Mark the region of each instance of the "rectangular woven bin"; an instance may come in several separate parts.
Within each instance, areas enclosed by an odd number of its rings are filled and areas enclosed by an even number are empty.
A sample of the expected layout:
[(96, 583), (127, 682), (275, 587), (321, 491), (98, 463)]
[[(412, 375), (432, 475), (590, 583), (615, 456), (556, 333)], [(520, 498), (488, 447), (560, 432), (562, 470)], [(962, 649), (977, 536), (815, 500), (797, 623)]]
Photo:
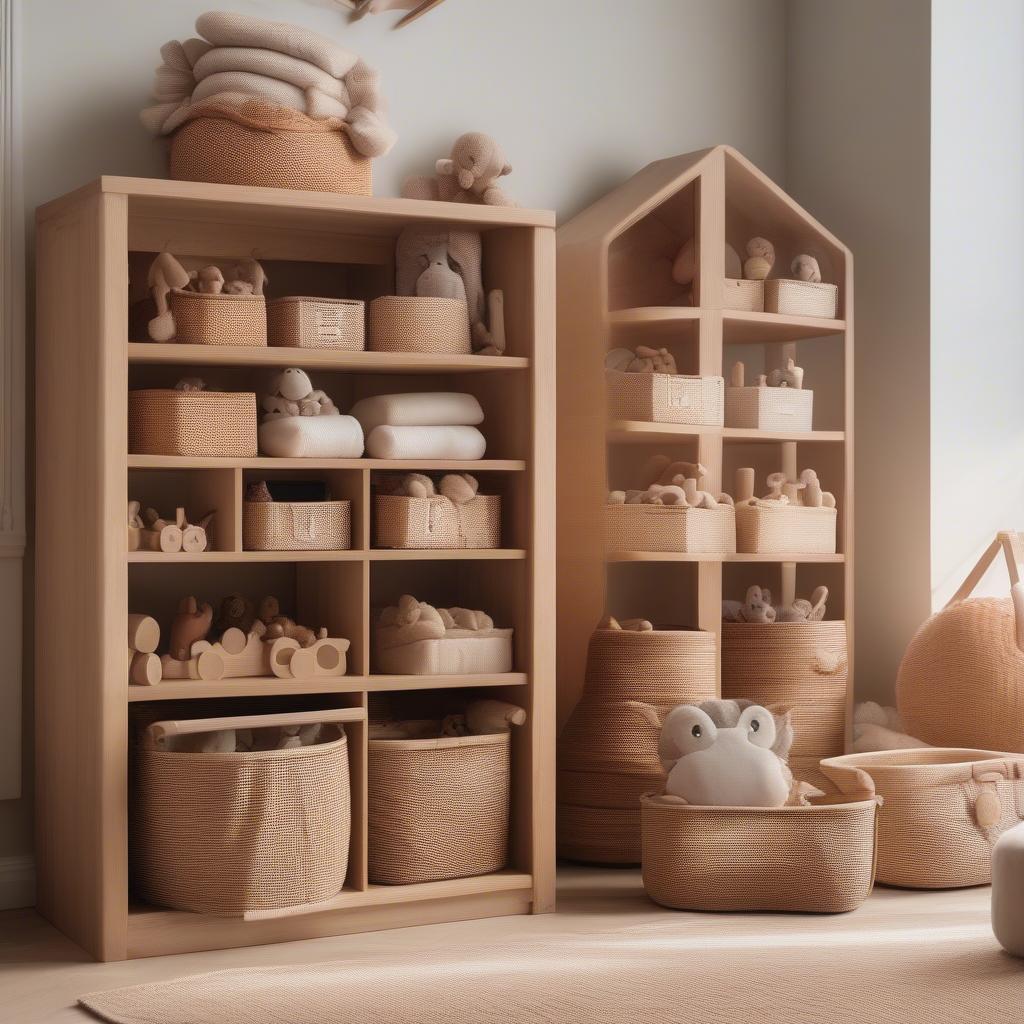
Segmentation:
[(725, 387), (725, 426), (730, 427), (752, 429), (787, 430), (812, 430), (813, 390), (787, 387)]
[(351, 504), (348, 500), (306, 502), (243, 502), (243, 548), (247, 550), (270, 551), (306, 550), (347, 550), (351, 548)]
[(423, 499), (397, 495), (376, 495), (374, 499), (374, 543), (376, 547), (402, 549), (488, 549), (501, 547), (501, 497), (496, 495), (479, 495), (468, 503), (456, 504), (442, 494)]
[(938, 889), (990, 884), (992, 849), (1000, 834), (1024, 820), (1024, 756), (983, 750), (948, 748), (920, 748), (846, 755), (821, 761), (821, 771), (843, 791), (872, 783), (882, 799), (878, 827), (878, 881), (887, 885), (919, 889)]
[(705, 553), (736, 553), (736, 535), (734, 511), (730, 505), (713, 510), (678, 506), (663, 506), (647, 504), (606, 505), (605, 520), (605, 538), (607, 551), (639, 551)]
[(606, 370), (608, 414), (611, 419), (619, 419), (701, 425), (722, 426), (724, 418), (724, 377), (676, 375), (656, 373), (637, 373)]
[(500, 674), (512, 671), (513, 663), (512, 640), (513, 630), (496, 628), (484, 633), (460, 629), (449, 629), (445, 637), (423, 639), (399, 646), (383, 647), (376, 645), (375, 656), (377, 670), (382, 673), (422, 675), (473, 674)]
[(501, 870), (507, 864), (510, 775), (510, 735), (503, 734), (406, 740), (370, 740), (368, 746), (368, 868), (370, 881), (379, 884), (408, 884), (481, 875)]
[(714, 807), (662, 802), (649, 794), (641, 799), (642, 873), (644, 886), (651, 899), (664, 906), (690, 911), (781, 911), (815, 913), (851, 912), (869, 896), (873, 879), (877, 803), (872, 794), (865, 793), (855, 800), (804, 807)]
[(834, 284), (788, 279), (771, 279), (765, 281), (764, 308), (766, 312), (791, 315), (831, 318), (836, 316), (838, 300), (838, 286)]
[(369, 347), (374, 352), (417, 352), (439, 354), (472, 354), (468, 307), (464, 299), (411, 296), (382, 296), (370, 301), (367, 320)]
[(835, 553), (837, 544), (837, 509), (824, 507), (817, 508), (776, 503), (752, 505), (740, 503), (735, 507), (736, 529), (736, 551), (744, 553), (759, 553), (772, 554), (787, 553), (804, 554)]
[(128, 391), (128, 448), (130, 453), (173, 456), (249, 458), (257, 456), (257, 407), (255, 393), (165, 389), (146, 389)]
[(365, 347), (365, 304), (360, 300), (290, 296), (273, 300), (267, 304), (268, 338), (270, 346), (347, 351), (362, 351)]
[(263, 295), (210, 294), (176, 289), (169, 294), (170, 308), (174, 316), (176, 332), (175, 342), (185, 344), (254, 347), (267, 346), (267, 307)]
[[(348, 864), (351, 822), (350, 772), (347, 738), (339, 723), (338, 739), (293, 749), (227, 753), (186, 753), (143, 746), (138, 750), (131, 831), (133, 889), (151, 904), (202, 913), (228, 916), (285, 909), (330, 899), (343, 888)], [(259, 728), (266, 724), (323, 722), (340, 714), (329, 712), (303, 712), (292, 714), (206, 720), (212, 728)], [(189, 732), (205, 731), (199, 721), (185, 723)], [(158, 723), (153, 729), (182, 723)], [(351, 708), (340, 713), (351, 720)]]
[(736, 279), (726, 278), (723, 284), (723, 308), (728, 310), (762, 312), (765, 308), (765, 286), (766, 282), (759, 280)]

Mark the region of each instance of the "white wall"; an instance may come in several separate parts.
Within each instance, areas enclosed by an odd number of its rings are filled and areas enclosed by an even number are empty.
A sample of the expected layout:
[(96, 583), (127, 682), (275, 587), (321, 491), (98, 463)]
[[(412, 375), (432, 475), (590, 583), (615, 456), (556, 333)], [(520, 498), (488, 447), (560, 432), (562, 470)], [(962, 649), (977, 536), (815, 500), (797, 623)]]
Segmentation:
[[(722, 142), (732, 143), (780, 181), (784, 171), (784, 0), (646, 0), (636, 5), (614, 0), (449, 0), (415, 25), (393, 33), (387, 14), (347, 28), (345, 14), (328, 0), (232, 0), (226, 7), (302, 24), (339, 38), (380, 70), (400, 142), (393, 153), (376, 164), (376, 194), (394, 195), (404, 174), (427, 171), (462, 130), (490, 131), (502, 142), (515, 169), (506, 186), (523, 205), (555, 208), (563, 221), (650, 160)], [(25, 0), (25, 201), (28, 210), (103, 173), (160, 176), (166, 173), (161, 147), (145, 134), (138, 121), (163, 41), (189, 36), (195, 16), (214, 5), (213, 0), (89, 0)], [(0, 859), (30, 849), (27, 801), (0, 802)]]
[[(931, 344), (931, 552), (933, 604), (940, 608), (962, 581), (997, 530), (1024, 528), (1024, 288), (1021, 283), (1024, 234), (1024, 5), (1018, 0), (990, 0), (978, 5), (955, 0), (934, 0), (932, 5)], [(1007, 577), (1001, 558), (976, 593), (1007, 595)]]

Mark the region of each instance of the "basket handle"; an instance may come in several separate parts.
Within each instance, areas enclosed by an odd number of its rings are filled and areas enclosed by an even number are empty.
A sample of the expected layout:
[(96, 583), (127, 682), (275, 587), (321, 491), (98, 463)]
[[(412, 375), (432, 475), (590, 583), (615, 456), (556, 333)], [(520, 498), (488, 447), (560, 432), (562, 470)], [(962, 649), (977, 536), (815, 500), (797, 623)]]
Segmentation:
[(958, 589), (946, 604), (945, 608), (965, 599), (972, 593), (998, 555), (1002, 551), (1012, 586), (1022, 581), (1019, 566), (1024, 562), (1024, 536), (1015, 531), (1001, 531), (995, 537)]
[(169, 737), (204, 733), (227, 729), (253, 729), (296, 725), (319, 724), (339, 724), (349, 722), (365, 721), (367, 712), (362, 708), (343, 708), (313, 711), (229, 717), (219, 717), (203, 719), (162, 721), (153, 723), (145, 730), (148, 738), (154, 745)]
[(877, 798), (873, 778), (866, 772), (855, 765), (847, 763), (847, 757), (836, 757), (821, 760), (819, 764), (820, 771), (835, 785), (841, 794), (853, 800), (867, 800)]

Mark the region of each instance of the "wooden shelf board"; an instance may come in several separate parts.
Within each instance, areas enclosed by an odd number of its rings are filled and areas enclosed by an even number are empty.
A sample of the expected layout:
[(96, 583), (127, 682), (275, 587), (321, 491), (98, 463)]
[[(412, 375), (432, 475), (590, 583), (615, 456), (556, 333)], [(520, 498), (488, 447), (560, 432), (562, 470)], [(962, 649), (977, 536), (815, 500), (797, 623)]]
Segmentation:
[(783, 343), (841, 334), (847, 329), (845, 320), (783, 315), (771, 313), (723, 310), (723, 344), (774, 343)]
[(778, 554), (748, 553), (737, 553), (723, 556), (723, 561), (728, 562), (792, 563), (823, 564), (844, 563), (845, 555), (841, 553), (819, 554), (786, 553)]
[(372, 674), (365, 679), (364, 690), (368, 692), (463, 688), (486, 686), (513, 686), (526, 685), (530, 679), (526, 673), (511, 672), (494, 674), (415, 676)]
[(126, 468), (163, 469), (204, 469), (231, 468), (271, 470), (280, 469), (297, 469), (308, 470), (331, 469), (418, 471), (444, 470), (467, 471), (523, 471), (526, 467), (526, 460), (504, 459), (457, 460), (394, 460), (363, 458), (351, 459), (282, 458), (264, 457), (242, 458), (220, 457), (194, 457), (128, 454)]
[(368, 552), (370, 561), (382, 561), (491, 560), (521, 560), (527, 558), (527, 551), (523, 549), (503, 548), (481, 549), (470, 549), (373, 549)]
[(845, 559), (843, 554), (800, 554), (792, 553), (776, 554), (742, 553), (729, 554), (643, 551), (617, 551), (606, 554), (607, 562), (757, 562), (780, 563), (842, 563)]
[(129, 362), (143, 364), (175, 364), (265, 367), (282, 366), (296, 366), (306, 369), (369, 373), (428, 373), (475, 372), (497, 370), (521, 370), (529, 367), (529, 359), (524, 357), (467, 355), (436, 355), (419, 353), (353, 352), (302, 349), (287, 347), (251, 347), (166, 344), (131, 342), (127, 345)]
[(640, 326), (655, 330), (671, 330), (699, 320), (701, 312), (700, 307), (674, 306), (644, 306), (615, 310), (608, 313), (609, 323), (614, 327)]
[(698, 439), (703, 436), (714, 436), (722, 433), (722, 427), (715, 426), (663, 423), (629, 420), (613, 420), (608, 422), (607, 433), (608, 443), (634, 444), (647, 443), (659, 441), (677, 442), (683, 439), (691, 438)]
[(755, 443), (772, 443), (787, 442), (810, 443), (843, 443), (845, 439), (845, 432), (820, 430), (802, 431), (783, 431), (725, 427), (722, 432), (724, 441), (735, 441)]
[(212, 563), (266, 563), (362, 561), (367, 553), (361, 550), (335, 550), (331, 551), (290, 550), (286, 551), (206, 551), (198, 553), (172, 553), (145, 551), (127, 552), (128, 563), (169, 564)]

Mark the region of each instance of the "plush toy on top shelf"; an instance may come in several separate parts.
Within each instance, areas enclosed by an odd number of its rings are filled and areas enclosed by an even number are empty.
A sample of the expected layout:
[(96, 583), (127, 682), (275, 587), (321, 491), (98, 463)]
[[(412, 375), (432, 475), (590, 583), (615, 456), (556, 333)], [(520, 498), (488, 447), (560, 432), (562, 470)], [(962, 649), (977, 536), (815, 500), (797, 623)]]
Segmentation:
[(791, 264), (791, 271), (796, 279), (814, 283), (821, 283), (821, 274), (819, 264), (815, 257), (805, 254), (800, 254), (794, 258)]
[(480, 132), (468, 132), (459, 137), (453, 145), (450, 157), (436, 160), (436, 176), (419, 176), (407, 178), (402, 187), (402, 196), (408, 198), (437, 200), (510, 207), (515, 205), (496, 184), (498, 179), (511, 173), (512, 169), (500, 147), (492, 137)]
[(332, 400), (325, 392), (313, 388), (312, 383), (307, 373), (299, 368), (292, 367), (284, 370), (275, 377), (272, 384), (272, 393), (263, 398), (262, 405), (264, 411), (263, 422), (268, 422), (282, 417), (303, 416), (336, 416), (341, 414)]
[(640, 345), (634, 350), (626, 348), (616, 348), (609, 351), (605, 358), (605, 370), (635, 373), (661, 373), (674, 375), (678, 374), (677, 365), (671, 353), (665, 348), (654, 349), (648, 346)]
[(775, 249), (773, 244), (767, 239), (757, 236), (749, 240), (746, 245), (747, 257), (743, 265), (743, 277), (748, 280), (765, 280), (769, 275), (774, 265), (775, 259)]

